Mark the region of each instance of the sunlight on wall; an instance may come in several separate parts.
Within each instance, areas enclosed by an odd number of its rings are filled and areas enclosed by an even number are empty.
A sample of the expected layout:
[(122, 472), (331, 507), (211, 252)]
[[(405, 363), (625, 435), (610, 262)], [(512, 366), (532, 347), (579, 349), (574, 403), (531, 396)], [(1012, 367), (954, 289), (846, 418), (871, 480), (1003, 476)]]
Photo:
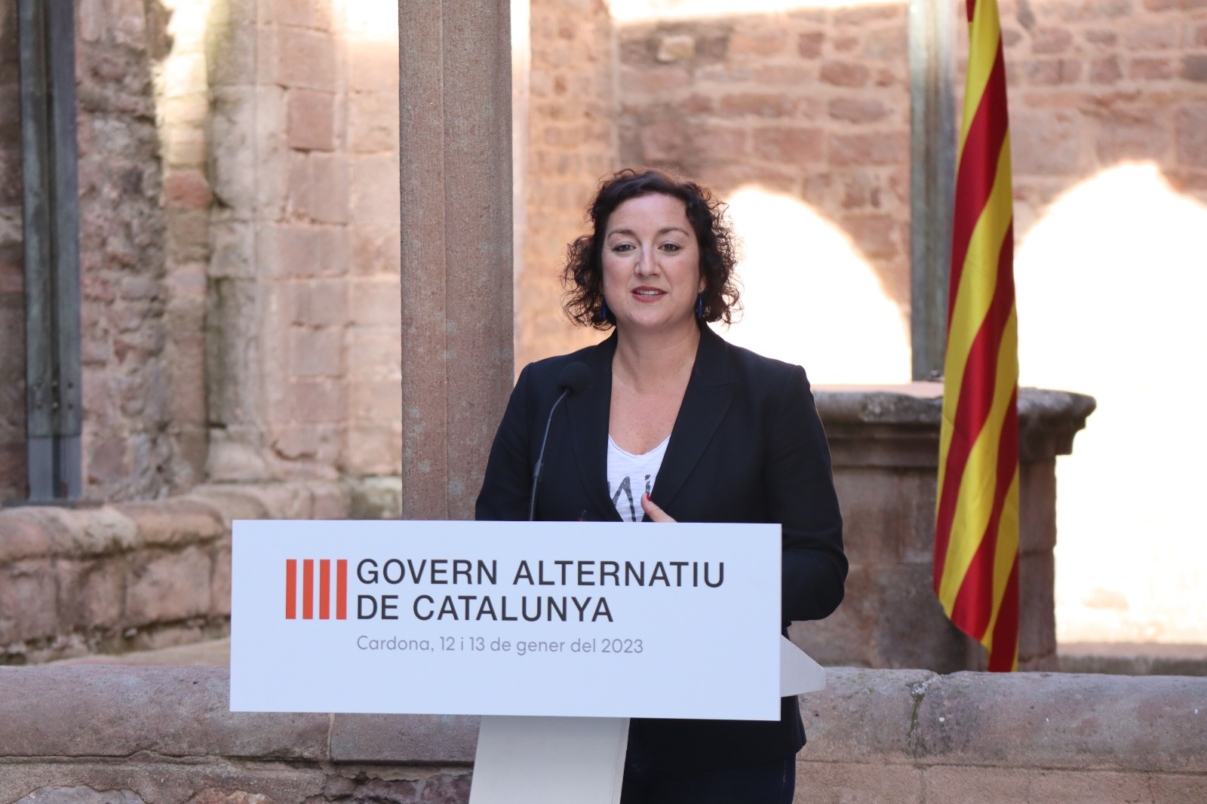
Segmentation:
[(363, 42), (398, 43), (398, 16), (399, 8), (397, 0), (344, 0), (346, 32), (349, 38)]
[(695, 19), (739, 14), (744, 15), (783, 12), (802, 9), (850, 7), (854, 6), (903, 4), (907, 0), (608, 0), (612, 18), (619, 23), (674, 20), (688, 18)]
[(734, 343), (775, 358), (803, 365), (813, 383), (892, 383), (909, 381), (910, 357), (907, 327), (897, 306), (886, 296), (871, 267), (858, 255), (848, 236), (797, 199), (746, 187), (730, 198), (730, 213), (745, 256), (739, 267), (744, 312), (740, 321), (722, 335)]
[(1058, 460), (1057, 626), (1059, 640), (1207, 642), (1207, 532), (1201, 503), (1207, 436), (1207, 421), (1201, 410), (1207, 386), (1203, 378), (1207, 341), (1201, 308), (1207, 290), (1206, 207), (1172, 191), (1154, 164), (1131, 164), (1106, 171), (1063, 196), (1024, 238), (1016, 260), (1022, 384), (1086, 392), (1097, 398), (1098, 408), (1076, 439), (1073, 456)]

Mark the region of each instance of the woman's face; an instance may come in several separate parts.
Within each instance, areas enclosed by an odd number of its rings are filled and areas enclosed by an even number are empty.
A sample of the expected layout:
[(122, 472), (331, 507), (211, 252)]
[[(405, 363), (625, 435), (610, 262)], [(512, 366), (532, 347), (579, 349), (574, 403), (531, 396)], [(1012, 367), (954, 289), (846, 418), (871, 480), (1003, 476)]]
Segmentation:
[(684, 202), (676, 198), (660, 194), (651, 194), (625, 201), (614, 210), (607, 222), (602, 252), (603, 290), (608, 306), (616, 318), (618, 329), (632, 331), (670, 331), (694, 323), (696, 301), (705, 284), (699, 268), (700, 254), (695, 233), (688, 219)]

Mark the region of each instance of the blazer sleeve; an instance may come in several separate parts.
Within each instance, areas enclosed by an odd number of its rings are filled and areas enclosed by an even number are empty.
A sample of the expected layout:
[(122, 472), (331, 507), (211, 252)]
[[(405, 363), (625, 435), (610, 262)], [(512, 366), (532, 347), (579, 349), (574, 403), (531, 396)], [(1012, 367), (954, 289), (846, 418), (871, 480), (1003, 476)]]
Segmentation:
[(820, 619), (832, 613), (842, 601), (848, 566), (842, 543), (842, 520), (834, 487), (828, 445), (805, 372), (800, 366), (793, 366), (780, 390), (772, 421), (764, 480), (771, 521), (779, 521), (783, 527), (782, 598), (782, 617), (785, 627), (790, 621)]
[(530, 404), (529, 399), (530, 367), (526, 367), (522, 372), (511, 395), (491, 448), (482, 486), (476, 502), (475, 519), (480, 520), (505, 521), (522, 521), (527, 519), (532, 479), (532, 464), (530, 456)]

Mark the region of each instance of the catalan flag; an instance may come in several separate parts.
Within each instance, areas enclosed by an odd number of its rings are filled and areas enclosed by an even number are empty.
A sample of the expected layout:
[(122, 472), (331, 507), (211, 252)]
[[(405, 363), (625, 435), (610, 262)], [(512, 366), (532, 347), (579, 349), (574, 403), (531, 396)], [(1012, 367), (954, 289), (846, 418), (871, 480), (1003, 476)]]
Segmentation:
[(956, 186), (935, 539), (934, 586), (944, 610), (955, 625), (986, 647), (990, 671), (1017, 670), (1019, 605), (1018, 594), (1019, 489), (1017, 393), (1018, 374), (1017, 321), (1013, 275), (1012, 186), (1005, 69), (997, 0), (967, 0), (970, 41)]

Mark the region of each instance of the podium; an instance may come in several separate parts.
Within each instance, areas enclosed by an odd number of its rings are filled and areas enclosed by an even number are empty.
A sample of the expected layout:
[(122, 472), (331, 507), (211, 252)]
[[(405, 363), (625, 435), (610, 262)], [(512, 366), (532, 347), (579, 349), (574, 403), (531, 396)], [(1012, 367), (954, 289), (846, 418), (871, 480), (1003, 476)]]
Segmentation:
[(778, 720), (780, 697), (824, 688), (825, 671), (780, 635), (780, 528), (772, 525), (688, 524), (420, 522), (416, 521), (324, 522), (256, 520), (234, 522), (232, 574), (231, 711), (456, 714), (482, 715), (470, 804), (611, 803), (619, 801), (630, 717)]

